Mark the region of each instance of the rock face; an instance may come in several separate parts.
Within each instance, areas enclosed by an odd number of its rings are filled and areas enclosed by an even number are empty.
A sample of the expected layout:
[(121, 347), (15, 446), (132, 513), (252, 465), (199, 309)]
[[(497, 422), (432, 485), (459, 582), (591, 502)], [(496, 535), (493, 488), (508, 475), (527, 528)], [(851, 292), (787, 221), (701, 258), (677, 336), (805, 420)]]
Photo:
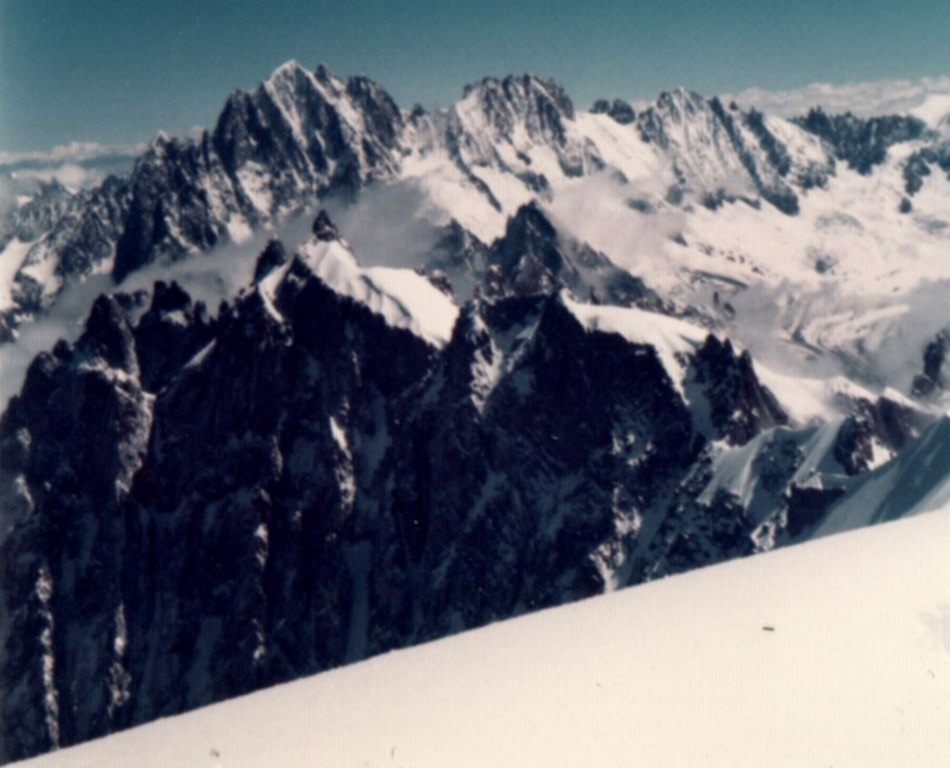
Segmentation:
[(691, 385), (700, 389), (702, 399), (708, 406), (705, 412), (714, 438), (726, 440), (734, 445), (745, 444), (763, 430), (788, 423), (788, 418), (769, 390), (760, 384), (754, 372), (752, 360), (747, 351), (737, 355), (729, 340), (721, 341), (711, 334), (692, 360)]
[(227, 100), (214, 129), (193, 141), (180, 141), (160, 136), (136, 166), (131, 179), (131, 200), (123, 231), (117, 242), (114, 272), (117, 282), (143, 265), (161, 258), (178, 259), (195, 250), (206, 250), (220, 241), (239, 239), (246, 230), (298, 209), (307, 201), (330, 192), (352, 194), (367, 180), (393, 176), (398, 168), (402, 114), (381, 88), (362, 77), (344, 82), (322, 67), (312, 74), (291, 61), (251, 93), (237, 92)]
[(494, 298), (551, 294), (565, 288), (579, 299), (595, 303), (663, 309), (663, 301), (639, 279), (614, 265), (607, 256), (560, 233), (537, 204), (533, 202), (520, 207), (508, 221), (504, 235), (487, 246), (454, 221), (444, 230), (428, 268), (431, 275), (444, 274), (456, 295), (463, 302), (476, 294)]
[(745, 113), (734, 104), (726, 106), (717, 98), (707, 101), (694, 92), (680, 89), (662, 94), (653, 106), (639, 114), (636, 125), (643, 140), (656, 145), (672, 159), (677, 184), (668, 197), (679, 200), (687, 192), (698, 194), (707, 206), (714, 208), (726, 200), (762, 198), (784, 213), (794, 216), (798, 211), (798, 190), (824, 185), (833, 171), (832, 161), (818, 156), (805, 145), (790, 148), (775, 134), (763, 116), (755, 111)]
[[(2, 669), (4, 758), (16, 759), (455, 631), (754, 551), (758, 523), (739, 498), (722, 492), (707, 504), (696, 499), (710, 479), (711, 439), (725, 438), (737, 446), (786, 418), (744, 357), (711, 337), (684, 360), (686, 389), (652, 343), (589, 328), (555, 292), (533, 289), (472, 301), (464, 307), (449, 341), (440, 349), (380, 314), (377, 299), (342, 294), (321, 276), (324, 263), (299, 254), (337, 246), (332, 222), (321, 216), (311, 243), (293, 257), (271, 242), (261, 259), (258, 280), (213, 317), (175, 284), (157, 283), (142, 317), (122, 295), (97, 301), (80, 340), (38, 357), (0, 425), (2, 517), (2, 626), (7, 626)], [(514, 227), (544, 228), (528, 211)], [(703, 408), (717, 435), (705, 434), (697, 408)]]
[(487, 259), (489, 266), (485, 277), (487, 294), (496, 296), (546, 294), (562, 287), (569, 289), (577, 297), (597, 303), (658, 308), (663, 304), (658, 296), (646, 287), (642, 281), (614, 265), (605, 254), (596, 251), (585, 244), (577, 243), (559, 234), (550, 221), (535, 203), (520, 208), (509, 221), (505, 235), (493, 244)]
[(623, 582), (639, 519), (661, 511), (671, 490), (700, 449), (688, 413), (652, 347), (634, 345), (613, 334), (588, 334), (560, 301), (547, 295), (470, 305), (459, 320), (452, 339), (400, 427), (394, 475), (393, 514), (402, 527), (413, 580), (419, 579), (422, 598), (422, 638), (591, 594)]
[(933, 167), (940, 168), (950, 179), (950, 142), (943, 142), (932, 146), (924, 147), (915, 151), (906, 161), (903, 172), (906, 192), (913, 197), (923, 186), (925, 178), (931, 174)]
[(592, 105), (591, 112), (594, 114), (607, 114), (618, 123), (622, 125), (626, 125), (634, 122), (636, 118), (636, 113), (633, 107), (626, 101), (620, 99), (616, 99), (612, 102), (602, 99), (597, 101)]
[(4, 237), (0, 242), (4, 245), (15, 238), (23, 242), (35, 241), (52, 230), (61, 217), (70, 209), (74, 196), (62, 184), (55, 180), (51, 182), (40, 182), (37, 193), (23, 205), (9, 214), (8, 220), (4, 225)]
[(804, 118), (796, 118), (795, 122), (808, 131), (818, 136), (830, 146), (837, 158), (847, 163), (849, 167), (865, 175), (869, 174), (873, 167), (885, 160), (887, 149), (894, 144), (921, 138), (928, 130), (925, 122), (915, 117), (897, 115), (862, 119), (848, 112), (843, 115), (828, 115), (819, 108), (814, 108)]
[(19, 322), (49, 305), (66, 282), (78, 280), (94, 271), (110, 271), (119, 284), (131, 273), (152, 262), (178, 260), (225, 242), (242, 242), (259, 226), (292, 215), (321, 196), (354, 194), (365, 183), (395, 177), (402, 152), (403, 114), (381, 87), (360, 76), (343, 81), (322, 67), (312, 73), (290, 61), (249, 94), (239, 90), (226, 101), (214, 128), (193, 139), (176, 139), (160, 133), (136, 163), (129, 180), (108, 179), (101, 187), (72, 195), (60, 186), (44, 188), (34, 201), (17, 211), (0, 233), (0, 249), (15, 237), (24, 243), (36, 241), (16, 275), (15, 307), (3, 313), (8, 337)]
[(2, 669), (4, 745), (10, 760), (107, 733), (129, 700), (129, 678), (124, 665), (125, 641), (124, 586), (140, 564), (135, 561), (124, 503), (143, 460), (151, 427), (152, 397), (142, 388), (133, 334), (124, 311), (114, 299), (102, 297), (94, 305), (83, 335), (74, 348), (64, 344), (34, 360), (21, 396), (13, 400), (0, 425), (0, 495), (4, 500), (2, 515), (2, 609), (0, 615), (7, 627)]
[(26, 254), (15, 274), (10, 290), (13, 307), (0, 309), (0, 342), (11, 340), (18, 324), (24, 319), (43, 311), (64, 285), (93, 271), (110, 269), (113, 257), (115, 242), (121, 231), (129, 196), (127, 182), (110, 176), (100, 187), (75, 193), (70, 192), (57, 182), (41, 184), (39, 192), (28, 202), (16, 210), (0, 231), (0, 253), (13, 243), (27, 244)]
[(272, 272), (285, 264), (288, 260), (288, 255), (282, 241), (275, 239), (271, 239), (264, 250), (259, 257), (255, 265), (254, 281), (259, 282)]
[(160, 281), (154, 284), (151, 306), (135, 326), (134, 333), (140, 369), (140, 376), (143, 387), (150, 392), (160, 392), (190, 359), (211, 341), (214, 329), (206, 308), (201, 302), (193, 303), (189, 295), (173, 282), (169, 285)]
[(950, 331), (944, 331), (937, 334), (935, 338), (926, 345), (923, 355), (923, 372), (914, 377), (912, 388), (912, 394), (915, 398), (924, 399), (936, 396), (945, 388), (946, 380), (944, 369), (950, 343)]
[(526, 152), (533, 146), (541, 145), (552, 148), (561, 171), (568, 176), (578, 176), (603, 166), (596, 148), (572, 130), (575, 117), (574, 105), (560, 84), (529, 75), (507, 77), (502, 80), (487, 78), (465, 88), (462, 100), (450, 110), (447, 116), (446, 144), (462, 167), (490, 166), (505, 170), (541, 191), (550, 181), (532, 170), (530, 159), (526, 160)]

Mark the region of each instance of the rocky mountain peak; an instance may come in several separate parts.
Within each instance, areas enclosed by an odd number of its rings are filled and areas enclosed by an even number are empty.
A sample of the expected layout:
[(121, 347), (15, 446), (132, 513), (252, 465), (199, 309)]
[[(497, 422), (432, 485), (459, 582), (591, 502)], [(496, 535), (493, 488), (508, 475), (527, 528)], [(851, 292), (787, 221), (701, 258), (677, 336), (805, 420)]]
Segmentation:
[(463, 88), (463, 98), (473, 97), (484, 104), (500, 97), (514, 103), (526, 104), (530, 96), (549, 100), (571, 120), (574, 116), (573, 105), (562, 85), (553, 79), (547, 79), (531, 74), (525, 73), (518, 75), (512, 74), (500, 79), (495, 77), (486, 77), (474, 83), (468, 84)]
[[(308, 74), (308, 71), (294, 59), (290, 59), (277, 67), (264, 82), (274, 84), (284, 81), (293, 81)], [(327, 69), (321, 65), (323, 71), (328, 73)]]
[(696, 92), (683, 87), (679, 87), (670, 91), (661, 92), (652, 106), (656, 111), (662, 113), (679, 122), (686, 120), (705, 109), (707, 105), (703, 96)]
[(312, 231), (317, 240), (327, 242), (340, 239), (339, 232), (331, 220), (326, 211), (321, 209), (316, 217), (312, 226)]
[(606, 255), (570, 237), (561, 235), (537, 202), (533, 201), (520, 207), (507, 223), (505, 234), (493, 243), (487, 255), (488, 270), (484, 278), (487, 296), (523, 296), (556, 292), (561, 287), (566, 288), (581, 300), (623, 306), (661, 307), (662, 302), (640, 279), (613, 264)]
[(556, 229), (534, 201), (523, 206), (509, 219), (504, 236), (493, 244), (489, 258), (491, 267), (487, 277), (490, 295), (528, 295), (549, 293), (556, 284), (565, 264)]
[(536, 201), (532, 201), (521, 206), (507, 222), (503, 241), (505, 245), (503, 250), (511, 256), (519, 253), (527, 253), (544, 250), (555, 242), (558, 236), (555, 228)]
[(403, 126), (403, 115), (397, 104), (384, 88), (372, 80), (364, 76), (353, 76), (346, 81), (346, 93), (353, 104), (361, 113), (365, 125), (370, 134), (382, 141), (386, 146), (393, 147), (397, 146)]
[(683, 87), (675, 90), (662, 92), (650, 107), (641, 111), (637, 119), (637, 126), (644, 140), (654, 143), (667, 150), (678, 145), (682, 145), (692, 137), (708, 137), (714, 132), (720, 130), (711, 104), (700, 95)]
[(885, 160), (888, 148), (893, 145), (921, 138), (929, 131), (927, 124), (918, 118), (906, 115), (894, 115), (866, 118), (860, 118), (849, 112), (839, 115), (827, 115), (820, 107), (814, 107), (803, 117), (793, 118), (793, 122), (821, 139), (830, 147), (837, 158), (846, 162), (851, 168), (864, 175), (869, 174), (872, 168)]
[(480, 125), (482, 130), (488, 129), (492, 135), (511, 140), (516, 125), (522, 125), (532, 139), (564, 145), (566, 138), (565, 121), (573, 121), (575, 117), (573, 104), (560, 84), (552, 80), (545, 80), (532, 75), (525, 74), (520, 76), (510, 75), (503, 79), (487, 78), (465, 88), (463, 99), (454, 109), (464, 125), (471, 130)]
[(141, 386), (148, 392), (159, 392), (181, 371), (182, 367), (210, 342), (216, 323), (210, 316), (203, 302), (193, 302), (192, 297), (176, 282), (157, 281), (153, 287), (151, 305), (135, 326), (133, 330), (140, 369)]
[(102, 295), (93, 304), (82, 335), (76, 345), (77, 352), (89, 360), (100, 361), (110, 368), (123, 371), (130, 374), (137, 374), (138, 368), (131, 326), (127, 315), (114, 296)]
[(314, 71), (314, 75), (318, 81), (325, 84), (334, 83), (342, 83), (342, 80), (335, 75), (325, 63), (320, 63)]
[(767, 428), (788, 424), (788, 417), (774, 396), (759, 380), (755, 373), (751, 357), (747, 351), (736, 352), (730, 339), (721, 340), (711, 333), (695, 355), (691, 364), (691, 380), (702, 388), (708, 405), (708, 415), (715, 439), (725, 439), (736, 445), (742, 445)]
[(36, 190), (25, 203), (14, 210), (10, 211), (0, 236), (0, 247), (15, 237), (24, 242), (32, 241), (51, 231), (56, 224), (74, 203), (74, 195), (55, 178), (48, 182), (43, 181), (38, 182)]
[[(23, 391), (0, 422), (0, 492), (13, 506), (3, 505), (0, 599), (18, 630), (0, 658), (0, 683), (9, 691), (0, 720), (8, 756), (21, 758), (452, 632), (767, 548), (754, 537), (765, 517), (781, 534), (790, 485), (815, 430), (772, 429), (789, 421), (740, 348), (660, 311), (643, 310), (652, 293), (599, 252), (561, 232), (539, 202), (520, 206), (490, 247), (455, 223), (444, 228), (445, 258), (481, 281), (498, 279), (501, 290), (458, 307), (411, 270), (361, 268), (322, 209), (315, 219), (312, 237), (291, 257), (276, 239), (258, 256), (257, 279), (214, 318), (173, 281), (154, 284), (149, 310), (137, 320), (118, 296), (97, 299), (81, 340), (37, 357)], [(856, 474), (868, 468), (869, 427), (859, 422), (836, 443)], [(736, 457), (755, 494), (719, 482), (722, 457)], [(889, 407), (873, 418), (902, 440), (902, 416)], [(411, 316), (415, 312), (455, 326), (426, 336)], [(37, 582), (56, 585), (46, 600), (37, 599)], [(750, 464), (740, 451), (759, 452)]]
[(164, 313), (183, 310), (191, 303), (191, 298), (177, 282), (166, 283), (158, 280), (154, 285), (152, 293), (152, 299), (149, 312)]
[(625, 125), (635, 122), (636, 118), (636, 112), (630, 103), (619, 98), (612, 101), (604, 99), (598, 99), (592, 106), (590, 111), (594, 114), (605, 114), (609, 116), (618, 124)]
[(267, 275), (287, 262), (289, 257), (286, 249), (282, 242), (278, 239), (272, 238), (268, 242), (258, 258), (255, 266), (254, 281), (259, 282), (264, 279)]

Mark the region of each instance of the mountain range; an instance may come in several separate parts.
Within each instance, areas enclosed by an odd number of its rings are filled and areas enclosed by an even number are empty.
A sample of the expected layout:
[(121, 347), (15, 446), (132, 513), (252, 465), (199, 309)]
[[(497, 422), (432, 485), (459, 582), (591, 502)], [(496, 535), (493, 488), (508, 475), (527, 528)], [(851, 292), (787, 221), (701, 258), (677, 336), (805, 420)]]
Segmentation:
[(15, 760), (361, 659), (520, 614), (863, 525), (938, 509), (950, 499), (950, 434), (947, 427), (950, 145), (935, 128), (912, 116), (807, 115), (787, 121), (678, 89), (643, 110), (613, 99), (579, 112), (558, 83), (527, 75), (475, 82), (448, 110), (400, 109), (379, 85), (290, 63), (252, 91), (232, 94), (213, 128), (190, 140), (159, 134), (126, 176), (80, 192), (51, 182), (17, 207), (0, 230), (0, 307), (5, 411), (0, 421), (0, 759)]

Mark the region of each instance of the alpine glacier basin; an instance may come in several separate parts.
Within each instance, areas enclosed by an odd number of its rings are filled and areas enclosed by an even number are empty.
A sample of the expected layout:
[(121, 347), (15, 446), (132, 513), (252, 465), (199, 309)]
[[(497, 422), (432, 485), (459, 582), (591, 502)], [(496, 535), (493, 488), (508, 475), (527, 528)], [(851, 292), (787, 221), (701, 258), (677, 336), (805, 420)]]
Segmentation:
[(839, 535), (523, 617), (274, 688), (24, 762), (21, 766), (68, 768), (133, 765), (143, 768), (297, 766), (440, 768), (550, 766), (823, 766), (946, 768), (950, 758), (950, 512), (950, 505), (937, 512)]

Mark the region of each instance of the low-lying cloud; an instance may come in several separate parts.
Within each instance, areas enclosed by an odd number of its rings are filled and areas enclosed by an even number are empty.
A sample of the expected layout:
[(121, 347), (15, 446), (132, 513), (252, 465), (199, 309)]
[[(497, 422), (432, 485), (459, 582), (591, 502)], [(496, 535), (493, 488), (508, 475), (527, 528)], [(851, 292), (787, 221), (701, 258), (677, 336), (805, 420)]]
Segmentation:
[(72, 190), (94, 187), (110, 175), (124, 175), (130, 172), (135, 159), (145, 148), (140, 145), (108, 146), (94, 142), (74, 142), (67, 145), (57, 146), (50, 150), (17, 153), (0, 152), (0, 216), (5, 215), (17, 202), (18, 197), (31, 195), (35, 192), (39, 182), (50, 182), (55, 180)]

